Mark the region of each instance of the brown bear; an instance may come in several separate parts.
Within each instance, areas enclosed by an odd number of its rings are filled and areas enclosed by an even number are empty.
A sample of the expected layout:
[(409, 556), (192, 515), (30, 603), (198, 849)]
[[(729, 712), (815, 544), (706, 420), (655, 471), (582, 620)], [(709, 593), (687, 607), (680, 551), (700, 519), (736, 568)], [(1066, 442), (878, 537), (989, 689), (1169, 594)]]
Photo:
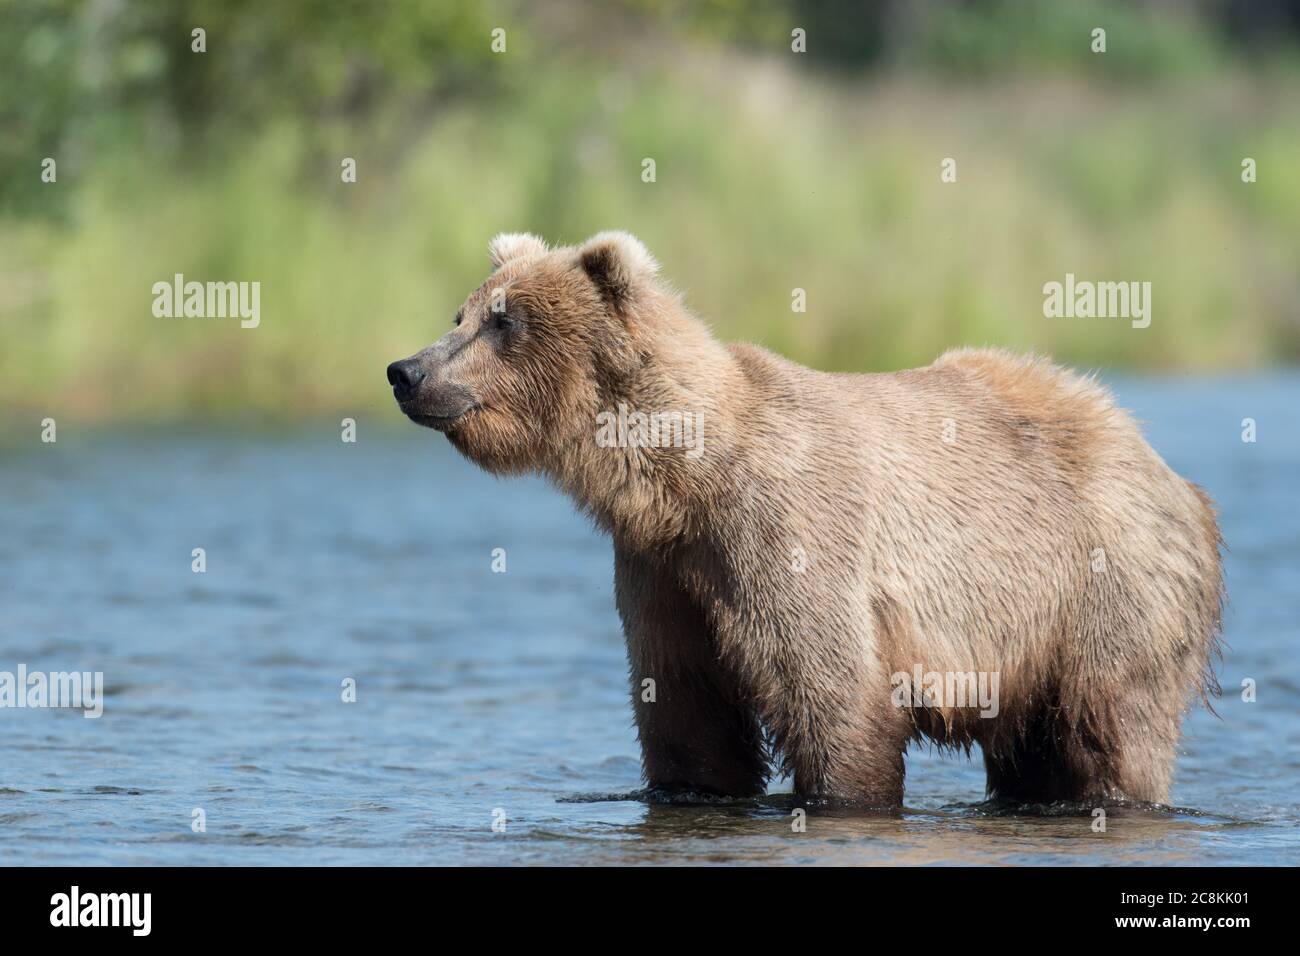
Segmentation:
[[(494, 474), (541, 472), (567, 493), (613, 537), (617, 607), (625, 627), (635, 714), (647, 783), (656, 793), (762, 795), (776, 757), (801, 798), (891, 807), (902, 804), (905, 750), (913, 738), (984, 753), (990, 797), (1024, 803), (1166, 800), (1182, 714), (1192, 699), (1219, 691), (1211, 668), (1221, 616), (1220, 538), (1210, 499), (1167, 467), (1101, 386), (1044, 361), (991, 350), (950, 351), (929, 367), (886, 374), (829, 374), (807, 369), (750, 344), (723, 345), (657, 277), (657, 263), (637, 238), (612, 231), (576, 247), (550, 248), (531, 235), (500, 235), (489, 244), (493, 275), (459, 308), (452, 331), (386, 371), (401, 408), (413, 421), (442, 431), (462, 454)], [(997, 700), (963, 700), (977, 679)]]

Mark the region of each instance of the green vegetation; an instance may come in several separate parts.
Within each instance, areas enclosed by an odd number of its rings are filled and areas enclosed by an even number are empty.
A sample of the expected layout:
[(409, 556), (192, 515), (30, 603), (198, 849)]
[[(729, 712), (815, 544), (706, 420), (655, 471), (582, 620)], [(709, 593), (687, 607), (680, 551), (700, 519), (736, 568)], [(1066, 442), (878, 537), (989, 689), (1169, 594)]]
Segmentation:
[[(1153, 369), (1250, 367), (1300, 358), (1300, 77), (1289, 49), (1260, 58), (1233, 51), (1193, 20), (1160, 26), (1131, 11), (1114, 14), (1107, 55), (1087, 53), (1089, 12), (1015, 19), (1015, 4), (957, 5), (927, 21), (892, 25), (893, 47), (864, 23), (860, 50), (840, 38), (833, 66), (819, 68), (814, 26), (805, 58), (789, 53), (788, 25), (800, 6), (766, 3), (750, 18), (719, 2), (682, 16), (670, 5), (630, 1), (595, 21), (574, 4), (559, 27), (528, 7), (400, 3), (283, 4), (132, 4), (110, 24), (90, 24), (94, 4), (2, 2), (0, 118), (15, 135), (0, 139), (0, 391), (7, 417), (51, 414), (94, 419), (354, 413), (387, 405), (383, 366), (441, 335), (464, 296), (486, 277), (486, 243), (495, 232), (525, 230), (570, 243), (603, 228), (627, 228), (645, 239), (686, 299), (725, 338), (748, 338), (820, 368), (867, 370), (923, 364), (953, 345), (990, 344), (1043, 351), (1077, 365)], [(1142, 331), (1119, 319), (1044, 319), (1042, 285), (1070, 272), (1082, 279), (1151, 281), (1154, 321)], [(261, 324), (153, 317), (151, 286), (180, 272), (188, 278), (261, 282)], [(208, 53), (189, 52), (191, 24), (208, 29)], [(489, 31), (507, 27), (508, 53), (491, 54)], [(40, 183), (42, 157), (58, 159), (58, 183)], [(957, 183), (939, 183), (942, 158), (957, 158)], [(357, 159), (358, 182), (339, 181), (343, 156)], [(1241, 183), (1244, 156), (1258, 160), (1259, 182)], [(807, 290), (807, 313), (791, 312), (793, 288)], [(642, 158), (655, 158), (657, 182), (641, 181)]]

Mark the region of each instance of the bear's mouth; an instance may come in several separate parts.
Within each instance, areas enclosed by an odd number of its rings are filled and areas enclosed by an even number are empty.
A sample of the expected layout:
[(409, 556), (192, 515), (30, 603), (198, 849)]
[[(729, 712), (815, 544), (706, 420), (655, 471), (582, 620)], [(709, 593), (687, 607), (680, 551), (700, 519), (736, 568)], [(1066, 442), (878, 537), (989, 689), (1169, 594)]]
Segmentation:
[(401, 409), (408, 418), (419, 425), (443, 432), (447, 431), (465, 418), (476, 406), (470, 405), (459, 411), (449, 415), (437, 415), (408, 410), (405, 406)]

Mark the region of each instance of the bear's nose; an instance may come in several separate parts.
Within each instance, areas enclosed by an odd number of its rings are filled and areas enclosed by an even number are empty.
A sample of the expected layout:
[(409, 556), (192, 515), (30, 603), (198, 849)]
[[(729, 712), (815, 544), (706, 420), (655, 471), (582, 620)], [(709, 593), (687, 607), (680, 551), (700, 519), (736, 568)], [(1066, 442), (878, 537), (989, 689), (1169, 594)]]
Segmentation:
[(400, 401), (406, 400), (414, 394), (425, 377), (425, 372), (420, 368), (419, 363), (411, 359), (406, 359), (391, 363), (387, 368), (387, 380), (392, 385), (395, 397)]

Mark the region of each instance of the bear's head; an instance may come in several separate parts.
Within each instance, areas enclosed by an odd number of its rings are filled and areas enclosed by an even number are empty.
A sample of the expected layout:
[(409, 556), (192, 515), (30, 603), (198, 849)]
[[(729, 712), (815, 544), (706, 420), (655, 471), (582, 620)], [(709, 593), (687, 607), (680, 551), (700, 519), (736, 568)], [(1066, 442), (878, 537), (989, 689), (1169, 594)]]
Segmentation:
[(460, 307), (451, 330), (415, 355), (388, 365), (387, 376), (401, 410), (416, 423), (444, 432), (457, 449), (484, 468), (500, 474), (545, 469), (566, 446), (591, 438), (595, 413), (619, 393), (620, 383), (635, 373), (640, 360), (636, 330), (640, 313), (654, 310), (656, 262), (640, 241), (624, 232), (604, 232), (578, 247), (547, 248), (544, 242), (529, 234), (499, 234), (488, 246), (493, 273)]

